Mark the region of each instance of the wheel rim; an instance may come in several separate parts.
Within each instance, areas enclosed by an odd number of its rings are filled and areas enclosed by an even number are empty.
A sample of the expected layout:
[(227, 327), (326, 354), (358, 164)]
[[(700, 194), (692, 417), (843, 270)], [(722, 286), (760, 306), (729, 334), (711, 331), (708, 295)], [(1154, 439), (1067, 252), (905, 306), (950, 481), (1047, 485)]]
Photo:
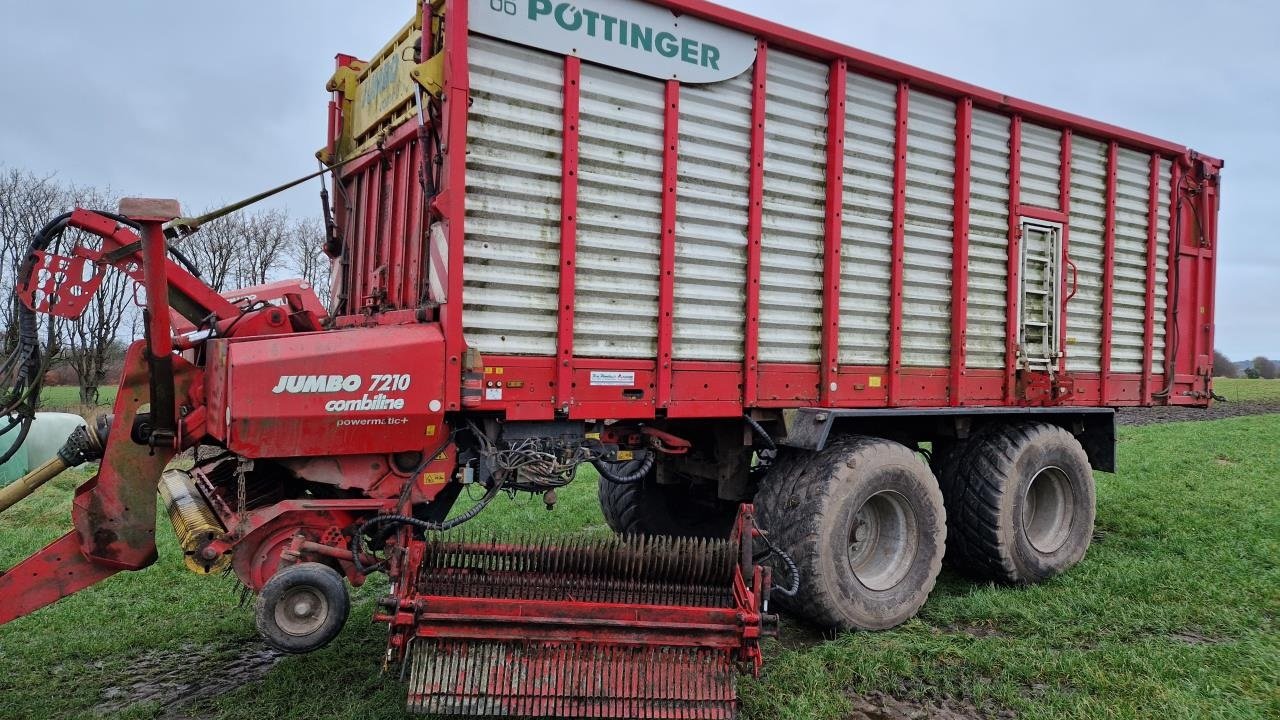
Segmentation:
[(1051, 465), (1038, 471), (1028, 485), (1024, 496), (1022, 518), (1023, 532), (1031, 546), (1041, 553), (1051, 553), (1062, 547), (1069, 537), (1073, 512), (1073, 493), (1068, 475), (1060, 468)]
[(918, 546), (916, 515), (907, 499), (897, 492), (883, 491), (870, 496), (855, 514), (849, 533), (849, 566), (858, 581), (871, 590), (882, 591), (894, 587), (906, 577), (915, 558)]
[(324, 625), (329, 615), (329, 604), (322, 591), (312, 586), (305, 585), (294, 587), (285, 592), (275, 606), (274, 613), (276, 624), (285, 632), (294, 636), (304, 636), (312, 634)]

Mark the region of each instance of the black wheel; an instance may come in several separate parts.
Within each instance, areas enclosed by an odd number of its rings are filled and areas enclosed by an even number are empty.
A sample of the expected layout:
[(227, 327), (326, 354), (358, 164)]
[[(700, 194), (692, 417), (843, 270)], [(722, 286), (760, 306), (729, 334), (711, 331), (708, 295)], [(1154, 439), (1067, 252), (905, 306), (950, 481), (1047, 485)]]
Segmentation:
[(1011, 584), (1029, 584), (1044, 580), (1068, 570), (1082, 559), (1091, 541), (1095, 516), (1095, 486), (1088, 457), (1078, 440), (1064, 428), (1040, 423), (993, 426), (973, 437), (958, 462), (947, 499), (950, 531), (957, 538), (948, 549), (956, 555), (955, 564), (975, 576)]
[(269, 579), (256, 601), (256, 627), (266, 642), (277, 650), (290, 653), (306, 653), (323, 647), (341, 631), (349, 611), (349, 596), (342, 578), (334, 569), (320, 563), (301, 563), (283, 568)]
[[(601, 475), (599, 480), (598, 495), (603, 515), (610, 528), (620, 534), (656, 535), (717, 538), (728, 537), (737, 514), (738, 504), (716, 498), (713, 491), (701, 492), (692, 483), (660, 484), (656, 482), (657, 471), (655, 467), (640, 481), (629, 483), (614, 482)], [(615, 474), (622, 476), (632, 471), (635, 466), (631, 463), (618, 463)]]
[[(784, 449), (764, 480), (755, 502), (759, 521), (774, 543), (793, 556), (800, 570), (800, 592), (794, 597), (777, 599), (786, 608), (822, 626), (844, 629), (886, 629), (900, 624), (915, 615), (930, 594), (942, 564), (946, 530), (943, 501), (936, 482), (926, 463), (905, 445), (878, 438), (852, 436), (835, 439), (819, 454)], [(779, 585), (787, 582), (786, 569), (780, 566), (774, 570)]]
[(930, 466), (938, 482), (943, 498), (947, 516), (946, 552), (944, 558), (944, 565), (953, 569), (963, 571), (967, 569), (963, 559), (965, 552), (960, 546), (964, 541), (964, 535), (955, 527), (959, 517), (958, 503), (964, 487), (959, 477), (959, 470), (962, 460), (973, 445), (978, 434), (962, 440), (958, 439), (948, 439), (934, 442)]

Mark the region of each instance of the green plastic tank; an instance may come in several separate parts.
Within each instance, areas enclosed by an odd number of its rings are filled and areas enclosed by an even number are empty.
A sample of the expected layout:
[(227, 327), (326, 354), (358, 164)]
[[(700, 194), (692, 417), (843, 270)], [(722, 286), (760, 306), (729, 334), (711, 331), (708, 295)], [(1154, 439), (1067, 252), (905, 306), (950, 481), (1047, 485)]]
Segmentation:
[[(26, 474), (29, 470), (42, 464), (55, 455), (65, 442), (68, 436), (78, 427), (86, 424), (82, 417), (70, 413), (42, 412), (37, 414), (22, 448), (11, 458), (0, 467), (0, 487), (4, 487)], [(8, 451), (18, 436), (18, 429), (16, 428), (0, 438), (0, 455)]]

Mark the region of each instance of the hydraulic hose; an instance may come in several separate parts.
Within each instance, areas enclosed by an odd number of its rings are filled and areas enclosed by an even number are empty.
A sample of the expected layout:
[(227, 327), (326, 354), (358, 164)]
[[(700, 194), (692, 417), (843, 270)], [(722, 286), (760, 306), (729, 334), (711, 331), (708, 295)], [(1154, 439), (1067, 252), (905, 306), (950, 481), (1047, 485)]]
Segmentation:
[(501, 481), (496, 481), (474, 506), (456, 517), (439, 522), (424, 521), (407, 515), (391, 514), (378, 515), (362, 523), (352, 538), (352, 560), (358, 571), (365, 574), (370, 568), (364, 566), (360, 558), (364, 551), (364, 537), (372, 527), (383, 524), (406, 524), (427, 532), (443, 532), (459, 526), (473, 519), (488, 506), (504, 486)]
[[(9, 389), (0, 399), (0, 414), (14, 418), (0, 434), (5, 434), (20, 426), (18, 440), (0, 456), (0, 463), (10, 460), (22, 445), (30, 429), (39, 399), (45, 367), (39, 340), (39, 325), (36, 313), (23, 303), (17, 301), (16, 282), (14, 300), (18, 332), (18, 341), (13, 353), (0, 366), (0, 384)], [(17, 263), (15, 278), (20, 279), (26, 277), (36, 260), (34, 253), (48, 248), (68, 223), (72, 213), (65, 213), (52, 219), (33, 235), (28, 245), (27, 252)]]
[(777, 446), (775, 442), (760, 424), (760, 423), (748, 415), (743, 415), (744, 419), (752, 430), (762, 441), (768, 450), (777, 450)]
[(800, 573), (797, 564), (791, 556), (773, 544), (765, 532), (756, 527), (758, 535), (770, 553), (779, 557), (786, 567), (792, 581), (787, 588), (773, 588), (772, 592), (787, 597), (794, 597), (800, 589)]
[(649, 451), (646, 455), (640, 466), (630, 473), (615, 473), (608, 462), (596, 457), (592, 457), (590, 462), (602, 477), (616, 484), (632, 484), (642, 481), (653, 467), (656, 460), (656, 452)]

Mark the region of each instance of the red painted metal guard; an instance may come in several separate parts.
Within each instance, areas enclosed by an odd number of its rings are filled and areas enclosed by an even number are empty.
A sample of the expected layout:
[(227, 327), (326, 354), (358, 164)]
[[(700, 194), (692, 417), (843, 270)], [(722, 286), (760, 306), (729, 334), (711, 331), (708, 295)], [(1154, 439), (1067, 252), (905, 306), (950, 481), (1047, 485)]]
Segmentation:
[(404, 562), (392, 574), (396, 592), (382, 602), (385, 611), (375, 618), (391, 624), (389, 656), (409, 662), (409, 709), (431, 714), (657, 718), (732, 718), (736, 711), (735, 683), (738, 666), (759, 672), (761, 638), (776, 631), (776, 618), (768, 614), (769, 572), (752, 561), (753, 509), (743, 505), (731, 539), (628, 538), (593, 541), (556, 540), (510, 542), (460, 534), (405, 540)]

